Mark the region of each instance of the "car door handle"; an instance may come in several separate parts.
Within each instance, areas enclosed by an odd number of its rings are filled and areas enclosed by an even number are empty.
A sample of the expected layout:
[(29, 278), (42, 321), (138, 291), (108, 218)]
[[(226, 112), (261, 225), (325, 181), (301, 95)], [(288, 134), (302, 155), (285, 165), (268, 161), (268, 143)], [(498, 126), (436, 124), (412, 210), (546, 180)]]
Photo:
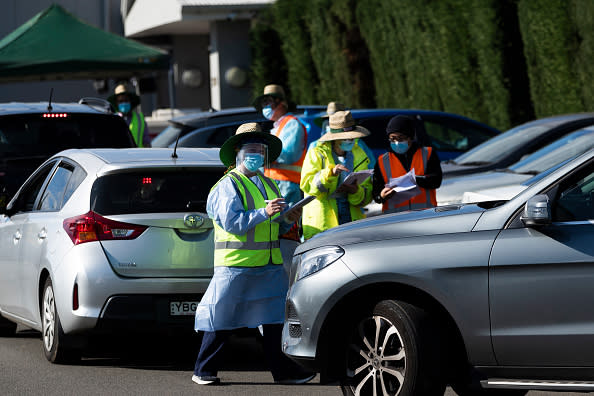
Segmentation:
[(39, 235), (37, 235), (39, 239), (45, 239), (47, 235), (46, 229), (44, 228), (37, 234)]
[(19, 241), (21, 239), (22, 235), (20, 231), (18, 229), (13, 236), (13, 240), (15, 243)]

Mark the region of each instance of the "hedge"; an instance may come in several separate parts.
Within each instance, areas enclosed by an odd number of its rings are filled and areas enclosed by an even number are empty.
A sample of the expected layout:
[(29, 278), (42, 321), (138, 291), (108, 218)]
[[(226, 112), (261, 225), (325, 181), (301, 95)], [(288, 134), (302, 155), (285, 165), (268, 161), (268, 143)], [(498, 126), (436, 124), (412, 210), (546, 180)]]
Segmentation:
[[(318, 0), (278, 0), (271, 6), (268, 23), (265, 18), (255, 24), (251, 42), (254, 56), (252, 71), (255, 94), (259, 94), (265, 80), (272, 77), (281, 79), (296, 101), (305, 104), (325, 104), (333, 99), (353, 107), (385, 107), (420, 108), (453, 112), (505, 129), (534, 118), (569, 112), (588, 111), (594, 104), (594, 87), (591, 83), (594, 36), (591, 25), (594, 15), (594, 2), (586, 0)], [(274, 30), (281, 43), (274, 42), (275, 35), (265, 30)], [(278, 52), (270, 59), (274, 46)], [(272, 72), (268, 66), (273, 64), (276, 72)]]

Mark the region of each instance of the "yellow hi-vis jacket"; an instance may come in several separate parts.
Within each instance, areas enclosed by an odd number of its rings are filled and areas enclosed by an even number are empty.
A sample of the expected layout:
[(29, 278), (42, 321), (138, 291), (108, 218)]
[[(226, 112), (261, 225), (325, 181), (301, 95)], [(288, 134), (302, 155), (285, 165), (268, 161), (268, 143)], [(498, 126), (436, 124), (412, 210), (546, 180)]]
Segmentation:
[[(270, 221), (279, 215), (277, 214), (252, 228), (242, 235), (236, 235), (228, 232), (214, 222), (215, 235), (214, 266), (230, 266), (255, 267), (267, 265), (272, 257), (272, 264), (282, 264), (283, 262), (278, 239), (279, 223)], [(255, 184), (239, 171), (233, 170), (225, 175), (221, 180), (225, 177), (231, 177), (240, 192), (245, 210), (253, 210), (266, 207), (265, 198)], [(258, 176), (262, 181), (268, 197), (272, 199), (282, 197), (275, 182), (258, 172)], [(217, 186), (218, 182), (211, 190)]]
[[(332, 141), (324, 142), (318, 141), (308, 149), (302, 168), (300, 187), (304, 194), (316, 196), (315, 200), (303, 207), (302, 222), (304, 239), (308, 239), (318, 233), (339, 225), (338, 218), (338, 209), (336, 199), (331, 197), (338, 186), (339, 176), (332, 175), (332, 168), (336, 165), (332, 155)], [(369, 178), (357, 187), (356, 194), (347, 194), (352, 222), (366, 217), (361, 208), (369, 203), (372, 198), (372, 180)], [(354, 158), (355, 171), (367, 169), (370, 161), (366, 153), (358, 144), (357, 139), (352, 151)]]
[(131, 120), (129, 126), (129, 128), (136, 144), (139, 147), (143, 147), (143, 138), (145, 130), (145, 125), (144, 116), (142, 112), (133, 111)]

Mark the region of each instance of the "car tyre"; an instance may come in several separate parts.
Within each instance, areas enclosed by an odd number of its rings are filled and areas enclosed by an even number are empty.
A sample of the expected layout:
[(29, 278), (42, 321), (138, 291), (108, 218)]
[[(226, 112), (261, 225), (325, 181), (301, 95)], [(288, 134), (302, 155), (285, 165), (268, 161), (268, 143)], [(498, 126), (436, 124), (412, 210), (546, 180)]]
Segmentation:
[(16, 334), (17, 324), (1, 316), (0, 317), (0, 337), (10, 337), (15, 335)]
[(67, 348), (64, 344), (67, 344), (67, 337), (64, 333), (61, 325), (55, 302), (55, 296), (51, 279), (47, 278), (43, 289), (42, 306), (42, 342), (45, 355), (50, 362), (59, 364), (72, 363), (80, 360), (80, 352), (74, 349)]
[(363, 395), (395, 395), (404, 396), (421, 395), (428, 396), (443, 395), (445, 391), (445, 380), (441, 377), (439, 367), (440, 356), (438, 336), (430, 319), (424, 310), (412, 305), (399, 301), (385, 300), (377, 304), (369, 314), (362, 315), (355, 321), (353, 331), (348, 344), (346, 359), (346, 376), (341, 381), (341, 388), (344, 396)]

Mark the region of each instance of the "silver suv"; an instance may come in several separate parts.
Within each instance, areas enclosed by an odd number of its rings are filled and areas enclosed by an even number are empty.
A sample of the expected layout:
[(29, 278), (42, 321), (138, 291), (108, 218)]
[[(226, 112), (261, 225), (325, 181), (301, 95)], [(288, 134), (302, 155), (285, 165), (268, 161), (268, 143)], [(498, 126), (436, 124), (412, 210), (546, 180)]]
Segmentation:
[(347, 224), (322, 233), (301, 245), (295, 252), (282, 341), (284, 352), (304, 366), (321, 373), (322, 382), (339, 380), (345, 395), (442, 395), (448, 383), (460, 395), (521, 395), (532, 389), (563, 391), (594, 391), (594, 315), (591, 311), (594, 301), (594, 151), (590, 150), (546, 176), (509, 201), (439, 207), (427, 210), (380, 216)]

